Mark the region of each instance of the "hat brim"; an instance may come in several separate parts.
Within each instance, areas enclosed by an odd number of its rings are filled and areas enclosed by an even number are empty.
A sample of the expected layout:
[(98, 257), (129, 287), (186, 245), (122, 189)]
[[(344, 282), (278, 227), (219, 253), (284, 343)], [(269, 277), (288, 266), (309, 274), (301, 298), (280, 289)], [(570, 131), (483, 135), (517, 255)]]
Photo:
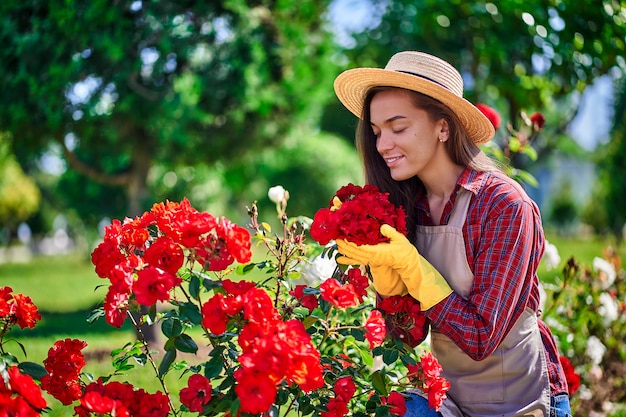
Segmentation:
[(422, 93), (438, 100), (451, 109), (457, 116), (465, 128), (470, 139), (477, 145), (487, 142), (494, 136), (495, 132), (493, 125), (485, 115), (466, 99), (460, 97), (438, 84), (427, 79), (405, 73), (377, 68), (357, 68), (344, 71), (335, 79), (334, 88), (337, 96), (344, 106), (358, 117), (362, 118), (362, 108), (366, 93), (370, 88), (380, 86), (397, 87)]

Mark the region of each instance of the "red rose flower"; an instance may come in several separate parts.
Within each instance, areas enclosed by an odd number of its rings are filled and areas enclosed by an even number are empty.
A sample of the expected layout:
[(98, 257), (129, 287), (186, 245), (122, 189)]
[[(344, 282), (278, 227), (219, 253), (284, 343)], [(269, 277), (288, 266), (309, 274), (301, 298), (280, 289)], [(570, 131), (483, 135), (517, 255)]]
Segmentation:
[(357, 300), (358, 298), (353, 286), (350, 284), (342, 285), (334, 278), (329, 278), (320, 285), (321, 295), (322, 299), (339, 308), (344, 308), (353, 307), (358, 304)]
[[(46, 402), (42, 395), (41, 390), (30, 375), (22, 374), (17, 366), (13, 366), (7, 369), (9, 380), (9, 385), (12, 391), (16, 393), (28, 403), (34, 410), (42, 410), (47, 406)], [(0, 388), (3, 384), (3, 380), (0, 376)]]
[(154, 305), (157, 301), (167, 301), (170, 297), (170, 291), (176, 286), (181, 284), (182, 280), (175, 275), (161, 269), (149, 266), (137, 272), (137, 280), (133, 286), (133, 291), (136, 297), (137, 303), (148, 306)]
[(163, 270), (175, 275), (182, 266), (184, 262), (184, 256), (183, 251), (179, 244), (175, 242), (167, 236), (162, 236), (153, 241), (144, 254), (144, 262), (152, 266)]
[(240, 412), (256, 414), (264, 413), (268, 411), (276, 398), (277, 390), (276, 385), (270, 380), (266, 374), (253, 370), (248, 370), (241, 368), (235, 371), (234, 375), (237, 382), (235, 387), (235, 391), (241, 403)]
[(479, 103), (475, 107), (483, 113), (492, 124), (496, 130), (500, 127), (501, 121), (501, 117), (497, 111), (493, 108), (485, 104)]
[(405, 414), (407, 409), (404, 396), (400, 393), (395, 391), (390, 393), (388, 397), (381, 397), (382, 405), (389, 405), (389, 413), (394, 415), (401, 416)]
[(312, 313), (314, 309), (318, 307), (319, 303), (317, 297), (312, 294), (305, 294), (304, 291), (308, 286), (303, 284), (302, 285), (298, 285), (288, 293), (299, 301), (301, 305), (309, 310), (309, 313)]
[(545, 125), (545, 118), (543, 114), (538, 112), (534, 112), (529, 118), (535, 131), (539, 131), (543, 129)]
[(364, 326), (365, 328), (365, 338), (368, 340), (370, 348), (371, 349), (382, 344), (386, 335), (386, 328), (384, 319), (380, 311), (376, 310), (372, 310)]
[(344, 239), (360, 245), (365, 244), (374, 244), (389, 240), (380, 234), (380, 225), (385, 224), (391, 225), (402, 233), (406, 233), (406, 215), (403, 208), (394, 206), (388, 199), (389, 193), (383, 193), (376, 187), (372, 185), (366, 185), (362, 187), (352, 184), (348, 184), (337, 191), (336, 195), (330, 203), (328, 208), (321, 208), (314, 216), (310, 231), (311, 237), (319, 243), (326, 246), (331, 240)]
[(43, 361), (45, 368), (48, 372), (41, 380), (41, 387), (65, 405), (70, 404), (82, 396), (82, 390), (80, 385), (79, 378), (81, 372), (86, 363), (84, 356), (81, 351), (87, 346), (86, 342), (76, 339), (66, 339), (57, 341), (49, 350), (47, 358)]
[(214, 334), (217, 335), (223, 334), (226, 330), (228, 321), (228, 317), (224, 311), (223, 304), (224, 297), (222, 293), (217, 293), (202, 305), (202, 325)]
[(337, 397), (341, 399), (346, 403), (350, 401), (356, 391), (356, 387), (351, 376), (346, 376), (340, 378), (335, 381), (334, 386), (334, 390)]
[(212, 388), (209, 380), (201, 374), (194, 374), (189, 378), (187, 387), (182, 389), (180, 392), (180, 397), (181, 403), (188, 407), (191, 412), (202, 412), (205, 404), (206, 404), (211, 400)]
[(562, 367), (565, 374), (568, 387), (568, 393), (571, 395), (579, 389), (580, 385), (580, 375), (576, 373), (574, 368), (568, 358), (564, 356), (560, 356), (560, 362)]
[(320, 413), (322, 417), (342, 417), (348, 414), (349, 411), (346, 403), (343, 399), (339, 398), (331, 398), (328, 402), (326, 406), (329, 411), (323, 411)]

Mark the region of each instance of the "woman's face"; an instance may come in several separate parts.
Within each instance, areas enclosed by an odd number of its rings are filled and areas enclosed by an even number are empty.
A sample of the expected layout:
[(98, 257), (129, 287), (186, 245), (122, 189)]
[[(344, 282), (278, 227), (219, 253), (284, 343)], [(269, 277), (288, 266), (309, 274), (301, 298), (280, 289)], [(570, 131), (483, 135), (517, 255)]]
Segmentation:
[(405, 180), (414, 176), (422, 178), (430, 171), (436, 171), (439, 159), (446, 153), (443, 141), (448, 140), (448, 123), (443, 119), (433, 122), (426, 111), (415, 107), (409, 92), (401, 90), (386, 90), (378, 93), (371, 99), (370, 110), (371, 126), (376, 137), (376, 146), (379, 153), (383, 158), (390, 170), (391, 177), (397, 181)]

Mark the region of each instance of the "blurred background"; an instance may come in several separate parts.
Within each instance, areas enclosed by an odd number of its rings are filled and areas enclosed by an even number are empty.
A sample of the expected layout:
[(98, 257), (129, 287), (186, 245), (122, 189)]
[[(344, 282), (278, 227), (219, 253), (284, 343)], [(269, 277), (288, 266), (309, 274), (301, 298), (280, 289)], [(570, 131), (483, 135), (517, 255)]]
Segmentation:
[(534, 175), (539, 184), (526, 187), (541, 209), (546, 225), (562, 233), (590, 233), (622, 237), (626, 211), (624, 90), (626, 5), (616, 0), (499, 2), (414, 0), (186, 1), (85, 1), (5, 0), (0, 6), (0, 237), (3, 260), (12, 260), (24, 253), (47, 254), (77, 249), (89, 252), (110, 219), (142, 214), (156, 202), (188, 197), (196, 208), (246, 222), (246, 206), (258, 199), (262, 212), (273, 209), (266, 190), (278, 184), (290, 191), (289, 215), (311, 215), (328, 201), (338, 187), (349, 182), (361, 183), (361, 168), (352, 143), (356, 119), (341, 106), (331, 87), (337, 73), (355, 66), (383, 66), (392, 54), (401, 50), (419, 50), (439, 55), (463, 71), (467, 99), (495, 107), (504, 119), (494, 142), (507, 138), (506, 123), (518, 127), (521, 112), (542, 112), (547, 126), (532, 144), (539, 156), (535, 162), (521, 156), (510, 162)]
[[(195, 208), (247, 225), (247, 207), (257, 200), (262, 220), (277, 224), (275, 206), (267, 197), (268, 188), (279, 185), (289, 190), (288, 216), (310, 216), (327, 204), (337, 189), (350, 182), (362, 184), (361, 166), (353, 144), (356, 119), (334, 96), (333, 79), (343, 70), (358, 66), (382, 67), (396, 51), (417, 49), (443, 57), (462, 72), (467, 99), (496, 108), (503, 120), (486, 152), (503, 149), (525, 135), (525, 116), (538, 112), (545, 116), (545, 128), (506, 159), (541, 209), (547, 238), (562, 253), (540, 267), (539, 275), (553, 303), (546, 313), (561, 349), (582, 375), (583, 386), (572, 398), (576, 416), (626, 416), (625, 275), (622, 267), (626, 216), (626, 3), (622, 0), (508, 0), (499, 2), (454, 0), (276, 0), (174, 1), (152, 0), (4, 0), (0, 2), (0, 285), (30, 295), (44, 317), (38, 327), (17, 334), (27, 339), (30, 360), (42, 359), (57, 338), (74, 337), (89, 341), (88, 358), (98, 363), (135, 334), (127, 325), (120, 333), (100, 322), (88, 327), (84, 320), (103, 299), (103, 281), (96, 276), (88, 257), (111, 220), (140, 215), (155, 203), (187, 197)], [(608, 273), (595, 266), (602, 255), (612, 263)], [(577, 267), (570, 256), (592, 267)], [(587, 342), (601, 340), (599, 351)], [(154, 383), (154, 375), (147, 375), (144, 383)]]

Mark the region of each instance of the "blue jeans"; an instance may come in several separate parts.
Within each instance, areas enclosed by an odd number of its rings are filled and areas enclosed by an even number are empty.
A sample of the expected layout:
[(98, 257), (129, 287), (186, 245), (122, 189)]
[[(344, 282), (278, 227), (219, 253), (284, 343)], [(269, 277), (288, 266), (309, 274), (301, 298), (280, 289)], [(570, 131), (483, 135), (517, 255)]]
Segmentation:
[[(442, 417), (441, 413), (437, 412), (430, 408), (427, 400), (415, 394), (407, 393), (409, 397), (406, 402), (407, 410), (403, 417)], [(550, 398), (550, 417), (572, 417), (568, 394), (559, 394)]]
[(551, 397), (551, 406), (550, 417), (572, 417), (572, 414), (570, 406), (569, 398), (568, 394), (560, 394)]

